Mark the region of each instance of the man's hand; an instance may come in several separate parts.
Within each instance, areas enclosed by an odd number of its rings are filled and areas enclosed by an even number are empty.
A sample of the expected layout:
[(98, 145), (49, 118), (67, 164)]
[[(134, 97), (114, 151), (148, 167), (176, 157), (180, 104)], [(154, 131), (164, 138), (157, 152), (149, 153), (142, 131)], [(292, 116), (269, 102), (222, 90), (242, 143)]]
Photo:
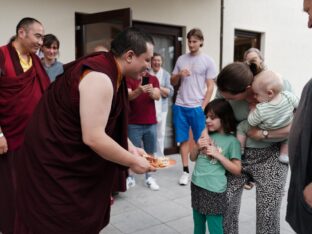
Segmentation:
[(309, 206), (312, 207), (312, 182), (308, 184), (304, 189), (303, 193), (304, 199)]
[(135, 156), (135, 161), (130, 166), (131, 171), (132, 171), (138, 174), (142, 174), (148, 172), (156, 171), (156, 169), (152, 166), (150, 164), (145, 158), (139, 156)]
[(191, 75), (191, 72), (187, 69), (182, 69), (179, 73), (179, 74), (182, 78), (187, 77)]
[(5, 136), (1, 136), (3, 137), (0, 137), (0, 155), (2, 155), (6, 153), (7, 153), (8, 149), (7, 141), (6, 140)]
[(140, 85), (139, 87), (142, 91), (144, 93), (150, 93), (153, 88), (154, 87), (150, 84), (145, 84), (147, 85)]
[(141, 156), (142, 157), (143, 155), (147, 155), (146, 151), (142, 148), (138, 148), (138, 147), (133, 146), (130, 148), (129, 146), (129, 152), (137, 156)]
[(146, 84), (146, 93), (148, 93), (151, 97), (153, 94), (153, 85), (152, 84), (148, 84), (147, 86)]
[(132, 171), (136, 173), (141, 174), (152, 171), (156, 171), (156, 169), (150, 165), (150, 164), (146, 159), (141, 156), (146, 155), (147, 155), (146, 151), (144, 149), (134, 146), (132, 142), (128, 139), (128, 148), (129, 152), (133, 154), (135, 158), (135, 161), (129, 166)]

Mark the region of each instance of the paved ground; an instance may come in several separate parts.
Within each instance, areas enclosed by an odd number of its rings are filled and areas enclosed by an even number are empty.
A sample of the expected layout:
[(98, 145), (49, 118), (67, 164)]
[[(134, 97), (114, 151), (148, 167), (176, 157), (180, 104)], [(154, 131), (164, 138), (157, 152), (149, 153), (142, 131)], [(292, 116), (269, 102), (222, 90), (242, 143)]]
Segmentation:
[[(160, 191), (152, 191), (144, 186), (144, 175), (136, 175), (136, 179), (137, 185), (126, 192), (118, 195), (112, 208), (110, 224), (99, 234), (173, 234), (177, 233), (188, 234), (193, 234), (193, 229), (192, 212), (190, 202), (190, 186), (178, 186), (178, 181), (181, 171), (180, 155), (172, 155), (171, 158), (176, 159), (178, 164), (170, 168), (158, 170), (154, 176), (160, 186)], [(240, 215), (240, 234), (251, 234), (255, 233), (256, 220), (255, 209), (255, 189), (243, 192), (242, 205)], [(286, 196), (284, 196), (281, 212), (281, 234), (292, 234), (294, 233), (288, 224), (285, 220), (286, 206)], [(289, 186), (287, 181), (286, 191)], [(193, 168), (192, 162), (190, 167)]]

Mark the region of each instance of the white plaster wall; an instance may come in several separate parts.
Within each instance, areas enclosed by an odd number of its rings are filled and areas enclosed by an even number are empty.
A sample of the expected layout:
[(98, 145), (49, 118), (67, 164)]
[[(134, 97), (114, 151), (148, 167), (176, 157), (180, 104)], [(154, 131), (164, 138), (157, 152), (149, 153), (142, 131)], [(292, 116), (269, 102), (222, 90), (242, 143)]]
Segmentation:
[[(16, 0), (0, 0), (0, 45), (5, 44), (14, 33), (17, 22), (23, 17), (29, 16), (39, 19), (44, 25), (47, 33), (52, 33), (58, 36), (61, 42), (61, 51), (60, 61), (67, 63), (74, 59), (75, 38), (74, 19), (74, 12), (80, 12), (91, 13), (123, 8), (131, 6), (134, 20), (185, 26), (187, 30), (197, 26), (203, 30), (205, 37), (204, 51), (213, 57), (219, 66), (220, 8), (220, 0), (194, 0), (190, 1), (182, 0), (159, 0), (155, 1), (143, 0), (57, 0), (50, 1), (42, 0), (30, 0), (26, 1)], [(224, 16), (223, 65), (233, 61), (234, 41), (234, 28), (260, 32), (264, 32), (263, 47), (266, 62), (270, 68), (280, 73), (292, 83), (297, 94), (300, 94), (302, 87), (312, 75), (312, 30), (307, 29), (307, 17), (302, 10), (302, 0), (224, 0), (225, 5)]]
[(260, 32), (264, 33), (262, 44), (262, 48), (266, 63), (270, 69), (278, 72), (290, 81), (297, 95), (300, 95), (303, 86), (312, 76), (312, 68), (311, 64), (312, 60), (312, 30), (307, 28), (307, 15), (302, 10), (303, 0), (260, 0), (225, 0), (224, 38), (224, 45), (223, 64), (225, 65), (233, 61), (234, 29), (240, 29)]
[(169, 24), (181, 26), (186, 26), (186, 31), (194, 27), (198, 27), (203, 30), (205, 38), (205, 44), (202, 50), (214, 58), (218, 64), (219, 56), (219, 34), (220, 17), (219, 0), (194, 0), (190, 1), (174, 0), (164, 0), (153, 1), (143, 0), (58, 0), (49, 1), (43, 0), (13, 1), (0, 0), (0, 45), (4, 44), (8, 41), (9, 37), (15, 33), (15, 28), (18, 21), (23, 17), (28, 16), (36, 18), (44, 24), (46, 33), (53, 33), (59, 38), (61, 43), (60, 56), (60, 61), (64, 62), (68, 62), (74, 59), (75, 36), (74, 25), (74, 13), (79, 12), (92, 13), (130, 7), (132, 10), (132, 15), (133, 19), (142, 21)]

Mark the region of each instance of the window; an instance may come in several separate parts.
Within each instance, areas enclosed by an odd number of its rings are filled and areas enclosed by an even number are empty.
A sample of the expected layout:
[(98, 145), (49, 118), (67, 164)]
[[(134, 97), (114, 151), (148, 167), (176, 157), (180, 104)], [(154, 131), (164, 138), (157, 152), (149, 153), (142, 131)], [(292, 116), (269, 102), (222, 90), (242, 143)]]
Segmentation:
[(261, 42), (261, 33), (254, 32), (241, 30), (235, 30), (235, 34), (234, 51), (234, 61), (243, 61), (243, 56), (245, 51), (252, 47), (257, 48), (260, 50), (261, 50), (260, 46)]

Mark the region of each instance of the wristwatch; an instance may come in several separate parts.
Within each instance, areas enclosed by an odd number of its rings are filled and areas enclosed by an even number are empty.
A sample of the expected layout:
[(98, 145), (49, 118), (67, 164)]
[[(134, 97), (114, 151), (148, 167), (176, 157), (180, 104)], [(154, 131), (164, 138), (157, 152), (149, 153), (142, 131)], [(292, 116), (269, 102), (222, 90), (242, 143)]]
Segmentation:
[(269, 134), (270, 133), (266, 130), (262, 130), (262, 135), (265, 136), (263, 137), (267, 139)]

